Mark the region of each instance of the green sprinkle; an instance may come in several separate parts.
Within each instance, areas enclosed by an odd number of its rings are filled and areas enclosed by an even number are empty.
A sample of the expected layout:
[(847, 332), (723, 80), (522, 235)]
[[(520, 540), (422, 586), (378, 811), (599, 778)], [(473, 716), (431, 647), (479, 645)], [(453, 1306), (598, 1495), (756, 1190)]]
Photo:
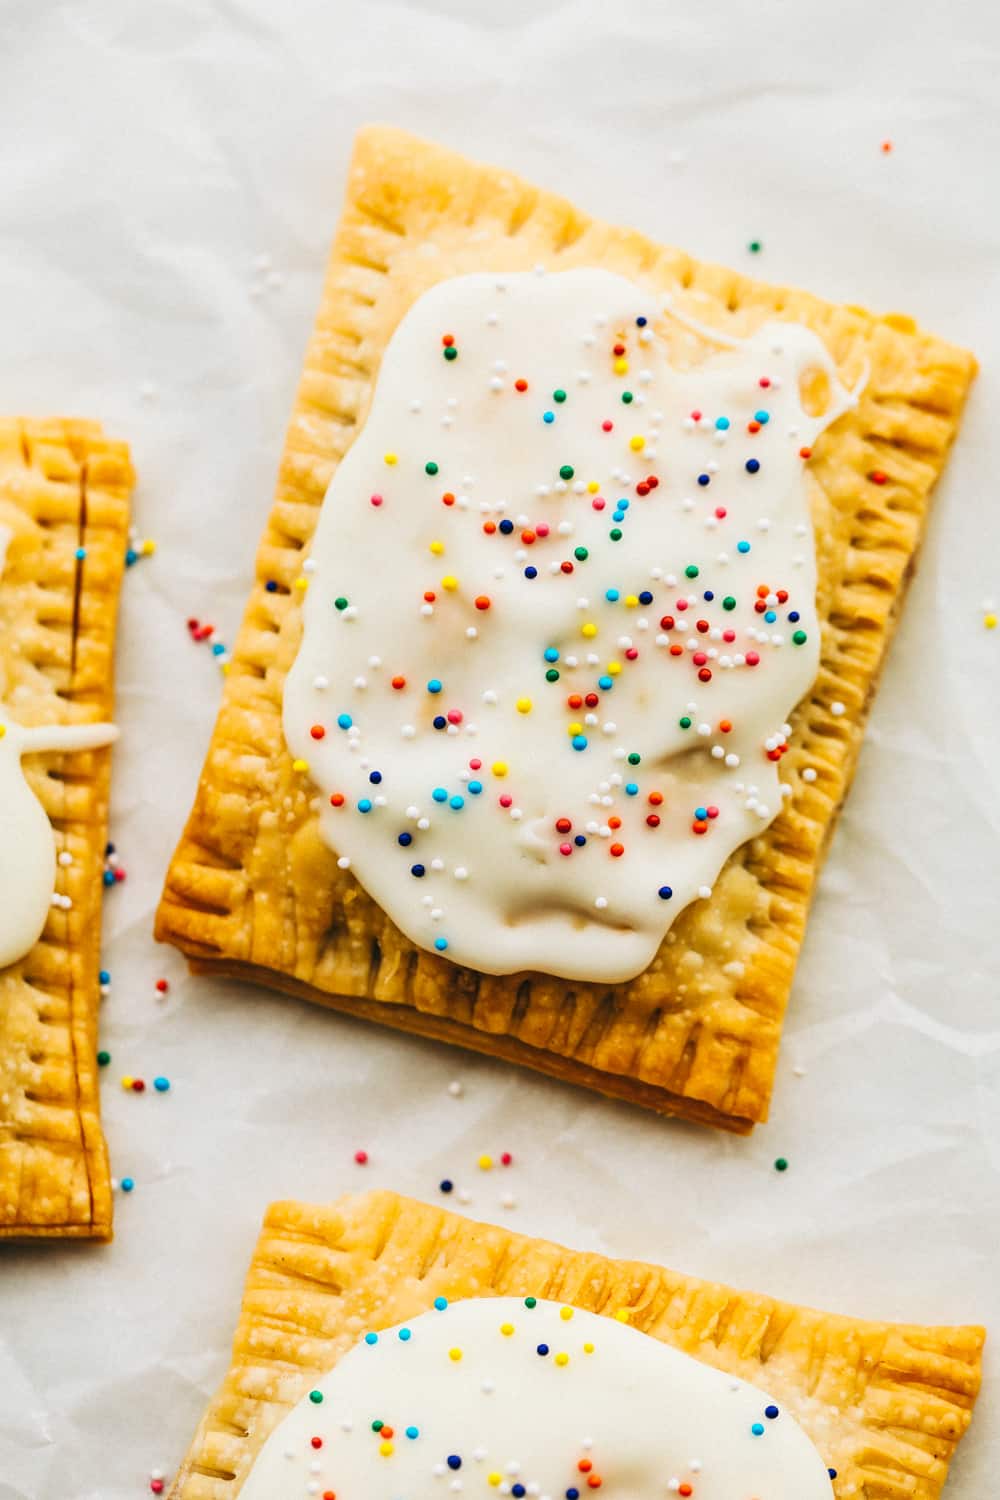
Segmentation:
[(444, 358), (449, 361), (452, 361), (458, 357), (458, 349), (452, 346), (444, 347), (443, 354)]
[(537, 1299), (532, 1296), (524, 1298), (524, 1305), (529, 1309), (534, 1309), (537, 1304)]
[(609, 533), (610, 539), (613, 541), (617, 541), (621, 539), (623, 534), (622, 530), (615, 526)]
[(565, 464), (560, 467), (559, 473), (560, 478), (566, 481), (571, 480), (574, 476), (575, 470), (571, 465)]
[(693, 720), (688, 716), (684, 715), (678, 721), (681, 728), (686, 730), (690, 728)]
[(789, 1164), (787, 1159), (783, 1157), (778, 1157), (774, 1162), (774, 1167), (777, 1172), (785, 1172), (788, 1168)]
[(793, 634), (792, 639), (795, 644), (798, 645), (804, 644), (808, 639), (807, 634), (804, 630), (798, 629)]
[(731, 611), (736, 607), (736, 599), (732, 596), (726, 596), (722, 602), (724, 610)]
[(347, 597), (343, 596), (339, 596), (334, 600), (335, 607), (338, 611), (342, 611), (348, 607), (349, 601)]
[(574, 551), (574, 557), (579, 561), (587, 560), (588, 556), (588, 549), (583, 546), (577, 546)]
[(621, 393), (621, 399), (622, 403), (627, 405), (632, 403), (634, 399), (633, 392), (626, 390)]
[(371, 1430), (375, 1432), (380, 1432), (385, 1424), (381, 1419), (374, 1419), (371, 1424)]
[(566, 402), (566, 392), (562, 389), (556, 389), (553, 393), (553, 397), (554, 401), (560, 404)]
[(425, 465), (425, 472), (430, 476), (436, 475), (439, 471), (439, 465), (433, 461), (428, 461)]
[(696, 578), (699, 574), (699, 567), (693, 564), (689, 564), (685, 569), (685, 576), (690, 579)]
[(97, 1054), (97, 1062), (99, 1066), (104, 1067), (110, 1064), (111, 1060), (111, 1052), (104, 1050), (100, 1050)]
[(310, 1401), (314, 1404), (322, 1404), (324, 1398), (322, 1392), (314, 1389), (309, 1394)]
[(552, 683), (558, 681), (560, 677), (560, 673), (556, 668), (551, 668), (546, 671), (545, 675), (546, 681)]
[(637, 752), (630, 752), (627, 758), (629, 764), (634, 766), (640, 764), (641, 760), (641, 755)]
[(751, 254), (757, 254), (761, 252), (762, 248), (762, 242), (756, 239), (750, 241), (747, 248)]

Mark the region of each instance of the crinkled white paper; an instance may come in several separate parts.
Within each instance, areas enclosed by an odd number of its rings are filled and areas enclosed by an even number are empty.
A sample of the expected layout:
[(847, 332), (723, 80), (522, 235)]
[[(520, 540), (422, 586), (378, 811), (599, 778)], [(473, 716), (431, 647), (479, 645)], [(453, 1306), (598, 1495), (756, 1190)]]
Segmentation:
[[(999, 631), (982, 627), (987, 600), (1000, 605), (1000, 331), (998, 19), (986, 3), (933, 10), (903, 2), (765, 5), (453, 0), (304, 0), (88, 0), (88, 4), (7, 0), (0, 57), (0, 410), (91, 415), (131, 442), (140, 477), (135, 521), (159, 548), (126, 576), (112, 831), (129, 878), (106, 902), (106, 1124), (115, 1172), (137, 1185), (118, 1199), (114, 1246), (39, 1245), (0, 1250), (0, 1500), (122, 1500), (147, 1494), (151, 1469), (172, 1473), (227, 1362), (244, 1272), (266, 1202), (383, 1184), (434, 1200), (443, 1177), (469, 1194), (468, 1211), (526, 1230), (867, 1316), (939, 1322), (998, 1320), (996, 1252), (1000, 1232)], [(790, 1012), (770, 1124), (745, 1141), (668, 1123), (553, 1083), (243, 987), (186, 978), (180, 957), (151, 943), (151, 918), (165, 864), (190, 804), (222, 684), (208, 645), (192, 645), (185, 622), (194, 616), (233, 641), (340, 202), (353, 129), (372, 118), (396, 122), (564, 191), (586, 208), (723, 262), (881, 309), (900, 308), (979, 353), (983, 367), (873, 716), (855, 785), (822, 880)], [(998, 1489), (997, 1404), (989, 1388), (947, 1491), (952, 1500), (984, 1500)], [(170, 1077), (169, 1093), (125, 1094), (121, 1074)], [(507, 1150), (515, 1163), (483, 1173), (476, 1158)]]

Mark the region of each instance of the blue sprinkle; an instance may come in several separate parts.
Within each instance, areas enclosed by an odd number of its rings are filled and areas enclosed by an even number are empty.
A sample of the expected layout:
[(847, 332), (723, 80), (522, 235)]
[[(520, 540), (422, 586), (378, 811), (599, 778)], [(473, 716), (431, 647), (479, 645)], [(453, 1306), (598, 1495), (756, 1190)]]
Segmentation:
[(835, 1479), (837, 1477), (837, 1473), (836, 1469), (832, 1468), (828, 1468), (828, 1475), (831, 1480)]
[(443, 715), (436, 715), (431, 723), (436, 731), (444, 731), (447, 727), (447, 718)]
[(551, 411), (546, 411), (543, 415), (543, 421), (547, 424), (554, 422), (554, 413)]
[(750, 1431), (753, 1435), (758, 1436), (762, 1435), (764, 1431), (764, 1425), (758, 1422), (752, 1424)]
[(464, 806), (464, 797), (458, 794), (454, 794), (449, 800), (450, 807), (454, 810), (461, 810)]
[(86, 549), (83, 547), (78, 547), (75, 551), (75, 556), (78, 561), (83, 561), (86, 557)]
[(588, 742), (586, 737), (582, 735), (576, 735), (572, 737), (571, 744), (575, 751), (581, 751), (587, 748)]
[(361, 798), (358, 803), (358, 810), (362, 813), (367, 813), (372, 810), (373, 804), (371, 800), (367, 798)]
[(435, 939), (434, 944), (435, 949), (439, 951), (443, 951), (447, 949), (448, 945), (448, 940), (442, 936)]
[(110, 886), (115, 883), (114, 874), (112, 870), (105, 870), (103, 873), (103, 884), (106, 886)]
[(99, 983), (103, 985), (108, 985), (111, 981), (111, 975), (109, 971), (103, 970), (99, 974)]
[(419, 1429), (415, 1426), (408, 1426), (405, 1430), (405, 1434), (408, 1439), (415, 1440), (419, 1435)]
[(216, 656), (223, 654), (226, 648), (222, 643), (214, 643), (212, 646), (212, 654)]
[(768, 609), (764, 614), (764, 620), (768, 623), (774, 623), (777, 618), (776, 612), (772, 609)]
[(649, 605), (653, 600), (653, 595), (650, 591), (646, 590), (640, 593), (638, 597), (641, 605)]
[(704, 807), (699, 807), (695, 809), (694, 816), (696, 820), (703, 821), (707, 820), (707, 809)]
[(473, 780), (468, 783), (468, 790), (471, 795), (477, 796), (482, 793), (483, 788), (482, 783), (477, 780)]
[(412, 842), (412, 834), (407, 831), (403, 831), (398, 836), (398, 843), (403, 847), (408, 847)]
[(726, 417), (722, 416), (717, 418), (714, 425), (717, 430), (722, 431), (728, 430), (730, 427), (730, 420)]
[(526, 1490), (524, 1485), (520, 1483), (515, 1483), (511, 1489), (511, 1494), (519, 1500), (526, 1495)]
[(747, 540), (742, 540), (737, 543), (737, 550), (742, 554), (750, 553), (751, 545)]
[(706, 590), (703, 595), (703, 599), (708, 602), (714, 601), (714, 592), (711, 590)]
[(129, 1193), (134, 1189), (135, 1184), (133, 1178), (129, 1177), (122, 1177), (120, 1184), (122, 1191)]
[(755, 412), (754, 419), (762, 425), (766, 425), (769, 421), (769, 413), (764, 410), (759, 410)]
[(641, 328), (647, 326), (647, 318), (644, 316), (640, 316), (636, 318), (636, 322), (637, 326)]
[(577, 847), (582, 847), (586, 845), (587, 841), (585, 835), (579, 834), (574, 837), (574, 842)]
[(658, 893), (660, 900), (667, 900), (671, 899), (673, 893), (671, 887), (664, 885), (659, 888)]
[(760, 463), (756, 458), (752, 458), (747, 460), (745, 465), (746, 471), (752, 474), (756, 473), (760, 468)]
[(127, 567), (133, 566), (138, 559), (138, 554), (133, 548), (127, 548), (125, 555), (125, 562)]
[(437, 694), (441, 692), (442, 688), (441, 680), (434, 678), (427, 681), (427, 691), (432, 694)]
[(398, 1333), (398, 1337), (400, 1341), (407, 1342), (411, 1339), (412, 1336), (410, 1328), (401, 1328)]
[(514, 531), (514, 523), (508, 517), (499, 522), (499, 531), (503, 534), (508, 535)]
[(425, 873), (425, 868), (423, 864), (415, 863), (415, 864), (411, 866), (410, 874), (417, 878), (422, 878)]
[(381, 783), (382, 779), (382, 772), (375, 770), (370, 773), (369, 778), (370, 783), (377, 785)]
[(579, 1492), (576, 1488), (572, 1487), (565, 1492), (566, 1500), (579, 1500)]
[(435, 802), (442, 803), (446, 801), (448, 797), (447, 790), (441, 787), (435, 787), (432, 792), (432, 798)]
[(797, 610), (789, 613), (788, 618), (789, 622), (794, 623), (798, 622), (800, 618), (800, 614)]
[(698, 476), (698, 484), (703, 487), (709, 485), (710, 481), (710, 477), (707, 473), (703, 473)]
[(434, 1310), (442, 1311), (446, 1309), (448, 1305), (448, 1300), (443, 1296), (439, 1296), (434, 1299), (433, 1304)]
[(607, 601), (612, 602), (617, 602), (620, 597), (620, 593), (618, 589), (614, 588), (609, 588), (606, 592), (605, 596)]
[(613, 686), (613, 679), (610, 677), (605, 675), (598, 679), (598, 686), (605, 691), (610, 691)]
[(534, 579), (537, 575), (537, 568), (531, 565), (524, 568), (524, 576), (529, 579)]
[(454, 1183), (449, 1179), (443, 1179), (439, 1185), (439, 1190), (445, 1194), (449, 1194), (453, 1191)]
[(612, 518), (615, 523), (620, 523), (625, 519), (624, 512), (617, 510), (614, 513)]
[(164, 1076), (157, 1076), (154, 1080), (154, 1088), (159, 1092), (164, 1093), (170, 1090), (170, 1080)]
[(626, 784), (624, 789), (627, 795), (632, 796), (637, 795), (639, 789), (637, 783), (631, 782)]
[(630, 503), (627, 498), (621, 497), (616, 503), (616, 508), (622, 511), (628, 511)]
[(549, 1351), (549, 1345), (542, 1343), (536, 1347), (536, 1353), (543, 1357), (548, 1355)]
[(351, 715), (346, 713), (341, 713), (337, 719), (338, 726), (343, 730), (349, 729), (352, 725), (353, 721)]
[(461, 1468), (462, 1462), (461, 1457), (453, 1454), (448, 1456), (447, 1461), (448, 1467), (453, 1470), (457, 1470)]
[(544, 659), (549, 662), (556, 662), (559, 658), (559, 652), (557, 648), (549, 647), (543, 653)]
[(266, 591), (273, 593), (277, 591), (278, 585), (275, 580), (268, 580), (265, 585)]
[(372, 1346), (378, 1343), (378, 1333), (370, 1332), (365, 1335), (364, 1340), (367, 1345)]
[[(765, 1408), (765, 1416), (769, 1419), (774, 1419), (778, 1417), (779, 1413), (779, 1409), (777, 1405), (771, 1404)], [(758, 413), (758, 420), (760, 416)]]

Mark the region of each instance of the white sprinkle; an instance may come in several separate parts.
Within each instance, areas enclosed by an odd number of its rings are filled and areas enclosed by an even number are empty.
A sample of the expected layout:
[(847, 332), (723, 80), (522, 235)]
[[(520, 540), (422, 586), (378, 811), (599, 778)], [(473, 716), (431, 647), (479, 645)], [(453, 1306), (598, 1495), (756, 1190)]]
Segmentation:
[(846, 711), (845, 705), (840, 701), (835, 701), (830, 704), (830, 711), (834, 716), (839, 717), (843, 715)]
[(67, 850), (59, 851), (58, 860), (59, 865), (65, 868), (71, 866), (73, 863), (73, 857)]
[(817, 777), (817, 773), (815, 769), (811, 767), (805, 767), (801, 773), (803, 781), (810, 783), (816, 782)]
[(349, 856), (340, 856), (337, 861), (338, 868), (342, 870), (346, 870), (350, 868), (351, 862)]
[(463, 1084), (457, 1079), (451, 1081), (448, 1086), (448, 1094), (452, 1097), (457, 1098), (462, 1097), (464, 1090)]
[(711, 897), (712, 893), (712, 887), (705, 885), (703, 885), (698, 888), (698, 896), (702, 899), (707, 899)]
[(606, 897), (598, 896), (595, 900), (594, 904), (596, 909), (601, 910), (607, 909), (608, 901)]

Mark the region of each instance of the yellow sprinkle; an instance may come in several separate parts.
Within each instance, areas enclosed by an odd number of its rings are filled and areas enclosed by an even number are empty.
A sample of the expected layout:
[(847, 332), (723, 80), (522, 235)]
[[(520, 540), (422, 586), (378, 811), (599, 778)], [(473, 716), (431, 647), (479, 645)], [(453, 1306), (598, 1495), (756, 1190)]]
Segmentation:
[(598, 628), (596, 624), (592, 622), (585, 622), (581, 627), (581, 634), (586, 638), (592, 638), (596, 636), (598, 632)]
[(445, 547), (443, 542), (439, 540), (434, 540), (429, 545), (430, 552), (435, 555), (441, 555), (445, 552)]
[(984, 627), (991, 630), (997, 627), (998, 617), (995, 613), (991, 612), (985, 615), (984, 620)]
[(613, 366), (614, 372), (619, 375), (625, 375), (628, 371), (628, 362), (623, 356), (615, 359)]
[(500, 1325), (500, 1332), (505, 1336), (511, 1336), (514, 1332), (514, 1325), (508, 1322), (506, 1322)]
[(583, 733), (583, 725), (577, 721), (567, 726), (567, 732), (570, 738)]
[(629, 445), (632, 451), (638, 452), (642, 451), (645, 446), (645, 438), (641, 435), (634, 435), (630, 440)]
[(231, 662), (224, 662), (221, 666), (221, 670), (224, 675), (228, 675), (230, 671), (231, 666)]
[(631, 1313), (630, 1309), (626, 1308), (620, 1308), (614, 1315), (616, 1320), (623, 1323), (626, 1323), (630, 1321)]
[(493, 1167), (493, 1158), (487, 1154), (483, 1154), (478, 1159), (477, 1164), (481, 1170), (487, 1171)]
[(491, 1486), (495, 1487), (499, 1486), (502, 1481), (502, 1474), (496, 1471), (491, 1471), (488, 1476), (488, 1482)]
[(449, 1349), (449, 1359), (454, 1362), (460, 1362), (463, 1356), (463, 1351), (457, 1347)]
[(4, 725), (0, 724), (0, 740), (5, 736), (7, 731)]
[(509, 766), (505, 761), (499, 760), (493, 762), (491, 768), (493, 775), (499, 778), (503, 778), (508, 774)]
[(566, 1366), (569, 1361), (569, 1354), (562, 1352), (556, 1354), (554, 1363), (558, 1366)]
[(517, 711), (522, 714), (526, 714), (530, 712), (533, 706), (531, 698), (522, 697), (516, 700), (516, 705)]
[(625, 605), (628, 607), (635, 607), (639, 604), (638, 595), (630, 594), (625, 597)]
[(560, 1311), (561, 1320), (568, 1321), (574, 1316), (574, 1309), (565, 1305)]
[(613, 661), (607, 664), (606, 670), (608, 675), (615, 676), (620, 675), (622, 668), (620, 663)]
[(156, 550), (156, 544), (154, 540), (150, 539), (145, 539), (141, 546), (141, 551), (143, 555), (150, 556), (154, 554)]
[(123, 1075), (121, 1078), (121, 1085), (123, 1089), (130, 1090), (133, 1082), (133, 1077), (130, 1075)]
[(309, 581), (305, 576), (300, 576), (294, 580), (294, 587), (300, 591), (305, 591), (309, 585)]
[(458, 579), (453, 575), (445, 575), (441, 580), (441, 587), (447, 591), (455, 591), (458, 587)]
[(387, 1457), (391, 1455), (394, 1451), (394, 1444), (389, 1441), (384, 1441), (379, 1446), (379, 1451), (382, 1456)]
[(585, 1354), (590, 1354), (594, 1352), (594, 1344), (591, 1342), (585, 1342), (583, 1346), (583, 1350)]
[(394, 466), (398, 461), (398, 455), (394, 452), (386, 452), (384, 456), (384, 462), (390, 466)]
[(304, 759), (295, 759), (292, 764), (293, 770), (300, 773), (308, 772), (309, 768), (309, 762)]
[(600, 488), (599, 482), (595, 480), (588, 483), (587, 488), (588, 492), (592, 494), (598, 493)]

